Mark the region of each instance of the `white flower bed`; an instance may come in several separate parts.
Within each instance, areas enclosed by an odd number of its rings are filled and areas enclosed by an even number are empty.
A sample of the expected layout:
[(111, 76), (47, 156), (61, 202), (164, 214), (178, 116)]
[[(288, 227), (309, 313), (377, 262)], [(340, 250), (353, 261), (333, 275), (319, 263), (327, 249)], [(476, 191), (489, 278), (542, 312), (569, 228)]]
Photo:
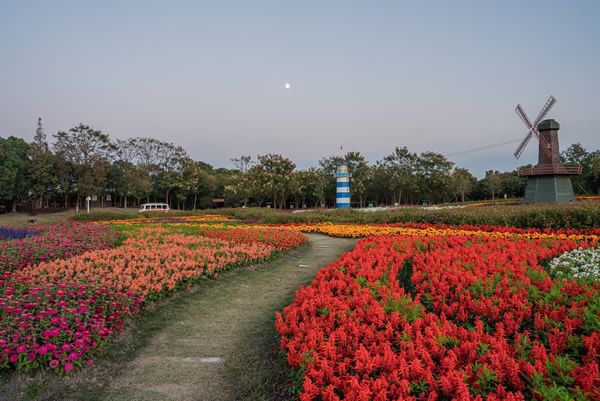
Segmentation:
[(600, 248), (589, 248), (585, 249), (579, 248), (578, 249), (565, 253), (550, 261), (548, 269), (551, 274), (559, 276), (581, 278), (590, 278), (596, 280), (600, 279)]

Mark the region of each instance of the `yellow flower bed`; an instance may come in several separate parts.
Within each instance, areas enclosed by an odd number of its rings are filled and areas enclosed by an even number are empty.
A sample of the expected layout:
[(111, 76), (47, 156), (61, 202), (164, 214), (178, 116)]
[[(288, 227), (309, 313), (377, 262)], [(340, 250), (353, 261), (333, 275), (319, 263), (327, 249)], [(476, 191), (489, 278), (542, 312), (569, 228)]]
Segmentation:
[(165, 216), (146, 218), (148, 217), (138, 217), (134, 219), (126, 219), (102, 221), (95, 222), (95, 224), (115, 224), (128, 226), (144, 224), (164, 223), (168, 223), (172, 221), (198, 222), (229, 221), (234, 220), (231, 216), (216, 214), (212, 214), (208, 215), (184, 216), (171, 216), (165, 215)]
[(280, 226), (286, 228), (306, 232), (320, 233), (337, 237), (349, 237), (353, 238), (377, 235), (413, 235), (424, 236), (435, 235), (484, 236), (498, 238), (517, 238), (540, 239), (549, 239), (553, 240), (566, 239), (592, 241), (600, 241), (600, 235), (582, 234), (547, 233), (539, 232), (508, 232), (473, 230), (456, 228), (437, 228), (433, 226), (425, 228), (416, 228), (372, 225), (350, 224), (316, 223), (314, 224), (305, 224)]
[(182, 217), (183, 220), (188, 221), (195, 222), (218, 221), (229, 221), (234, 219), (230, 216), (217, 214), (209, 214), (211, 215), (206, 215), (186, 216)]

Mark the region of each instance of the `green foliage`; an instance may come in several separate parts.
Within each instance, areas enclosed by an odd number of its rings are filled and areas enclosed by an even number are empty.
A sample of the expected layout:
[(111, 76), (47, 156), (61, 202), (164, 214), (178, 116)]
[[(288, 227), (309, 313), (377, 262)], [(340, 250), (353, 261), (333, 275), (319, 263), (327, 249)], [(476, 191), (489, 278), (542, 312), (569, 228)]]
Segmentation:
[(410, 385), (411, 394), (417, 397), (421, 395), (422, 394), (426, 395), (429, 391), (429, 386), (427, 381), (425, 380), (421, 380), (416, 382), (411, 382)]
[(470, 388), (472, 395), (480, 395), (484, 397), (488, 394), (496, 391), (496, 382), (498, 378), (496, 372), (490, 369), (486, 366), (475, 362), (473, 365), (473, 369), (476, 373), (476, 379), (475, 384)]
[(418, 303), (414, 303), (410, 297), (403, 297), (405, 296), (395, 297), (389, 296), (383, 305), (385, 313), (389, 314), (394, 312), (398, 312), (401, 316), (405, 318), (408, 323), (413, 323), (419, 318), (423, 315), (424, 311), (422, 306)]
[(0, 204), (12, 206), (16, 206), (16, 202), (26, 197), (29, 189), (29, 176), (28, 176), (30, 161), (29, 145), (21, 139), (12, 136), (5, 139), (0, 137)]
[(429, 210), (421, 208), (413, 208), (364, 212), (352, 209), (338, 210), (317, 210), (300, 213), (279, 212), (264, 208), (222, 209), (218, 212), (226, 214), (242, 220), (254, 220), (264, 223), (276, 224), (295, 223), (315, 223), (324, 222), (365, 224), (414, 222), (415, 223), (459, 225), (487, 225), (510, 226), (521, 228), (552, 228), (561, 229), (595, 228), (600, 226), (600, 202), (592, 201), (585, 201), (574, 204), (564, 205), (541, 204), (537, 205), (504, 205), (484, 207), (475, 207), (455, 209)]

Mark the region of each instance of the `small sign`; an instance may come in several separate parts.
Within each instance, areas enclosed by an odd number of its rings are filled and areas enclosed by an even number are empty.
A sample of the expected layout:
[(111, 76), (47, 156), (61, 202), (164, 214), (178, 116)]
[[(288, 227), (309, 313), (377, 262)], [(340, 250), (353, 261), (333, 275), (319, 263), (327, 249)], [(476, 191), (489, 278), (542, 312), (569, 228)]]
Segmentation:
[(96, 200), (97, 202), (97, 195), (93, 195), (91, 198), (91, 200), (95, 202)]
[(92, 199), (90, 196), (87, 196), (86, 200), (89, 201)]
[(112, 199), (111, 194), (107, 194), (106, 197), (106, 201), (109, 201), (109, 203)]

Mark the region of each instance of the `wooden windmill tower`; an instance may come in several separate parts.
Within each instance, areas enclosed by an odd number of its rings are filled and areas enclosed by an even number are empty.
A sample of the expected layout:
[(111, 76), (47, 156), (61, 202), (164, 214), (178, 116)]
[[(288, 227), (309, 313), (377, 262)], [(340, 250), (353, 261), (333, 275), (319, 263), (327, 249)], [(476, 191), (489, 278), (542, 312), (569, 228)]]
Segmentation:
[(558, 135), (560, 127), (559, 123), (553, 119), (542, 120), (547, 114), (557, 100), (551, 95), (533, 124), (523, 110), (520, 104), (516, 106), (516, 112), (529, 130), (527, 135), (516, 150), (514, 154), (518, 160), (531, 138), (535, 136), (539, 143), (538, 164), (532, 167), (520, 168), (518, 174), (527, 178), (524, 203), (543, 202), (556, 202), (561, 203), (574, 201), (575, 198), (570, 176), (581, 174), (581, 166), (577, 164), (562, 164), (560, 158)]

